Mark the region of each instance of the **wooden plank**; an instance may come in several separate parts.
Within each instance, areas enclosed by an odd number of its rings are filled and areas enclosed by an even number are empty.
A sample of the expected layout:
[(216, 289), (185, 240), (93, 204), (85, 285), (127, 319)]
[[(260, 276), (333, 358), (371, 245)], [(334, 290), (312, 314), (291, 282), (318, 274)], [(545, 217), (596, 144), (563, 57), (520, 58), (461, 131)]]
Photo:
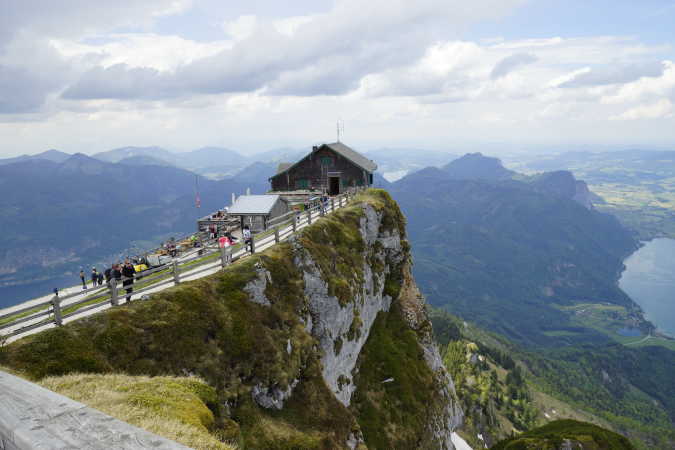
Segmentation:
[(151, 449), (188, 449), (185, 446), (133, 426), (27, 381), (1, 371), (0, 373), (0, 438), (6, 448), (23, 450), (52, 449), (82, 449), (101, 450), (126, 449), (130, 450)]

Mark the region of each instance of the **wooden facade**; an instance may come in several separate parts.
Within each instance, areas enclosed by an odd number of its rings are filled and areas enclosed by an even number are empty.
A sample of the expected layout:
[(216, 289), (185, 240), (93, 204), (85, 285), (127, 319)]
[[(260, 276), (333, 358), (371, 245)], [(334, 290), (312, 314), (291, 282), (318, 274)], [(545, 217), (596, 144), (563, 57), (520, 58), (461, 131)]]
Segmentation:
[(283, 191), (312, 190), (325, 192), (331, 195), (337, 195), (352, 187), (372, 186), (373, 180), (373, 173), (377, 168), (376, 164), (340, 142), (313, 147), (310, 153), (294, 164), (281, 163), (279, 168), (278, 173), (270, 178), (272, 191)]
[(289, 207), (286, 201), (278, 195), (245, 195), (239, 197), (229, 209), (228, 217), (239, 217), (239, 221), (242, 229), (245, 225), (249, 226), (252, 232), (258, 232), (266, 230), (270, 221), (289, 212)]

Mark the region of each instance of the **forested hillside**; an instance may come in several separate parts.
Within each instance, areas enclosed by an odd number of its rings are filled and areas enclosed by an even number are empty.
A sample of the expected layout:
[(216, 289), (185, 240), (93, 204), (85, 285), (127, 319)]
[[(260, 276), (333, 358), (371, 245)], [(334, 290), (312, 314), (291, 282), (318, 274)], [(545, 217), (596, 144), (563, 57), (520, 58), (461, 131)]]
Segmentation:
[[(570, 418), (596, 424), (630, 437), (637, 447), (643, 449), (669, 449), (675, 442), (672, 425), (675, 415), (675, 386), (670, 372), (675, 365), (675, 352), (659, 347), (650, 347), (648, 351), (628, 348), (618, 345), (573, 347), (557, 350), (535, 351), (515, 344), (500, 336), (439, 309), (432, 309), (431, 318), (436, 338), (441, 346), (445, 364), (452, 375), (465, 415), (463, 434), (476, 448), (484, 442), (490, 445), (511, 435), (515, 431), (525, 431), (557, 419)], [(484, 441), (476, 438), (479, 433)]]
[[(426, 168), (391, 185), (390, 190), (407, 216), (416, 263), (415, 274), (431, 304), (444, 307), (469, 320), (475, 321), (522, 343), (553, 346), (559, 339), (548, 332), (555, 330), (579, 331), (561, 307), (581, 302), (607, 302), (632, 308), (634, 303), (615, 285), (623, 264), (621, 260), (638, 246), (635, 237), (613, 217), (587, 208), (573, 198), (575, 190), (565, 197), (547, 178), (519, 181), (504, 177), (505, 171), (494, 170), (494, 160), (483, 158), (496, 178), (486, 178), (487, 169), (480, 173), (480, 179), (456, 179), (460, 168), (467, 165), (458, 160), (442, 169)], [(572, 335), (581, 342), (607, 340), (602, 334), (592, 330)], [(473, 166), (467, 177), (478, 170)]]

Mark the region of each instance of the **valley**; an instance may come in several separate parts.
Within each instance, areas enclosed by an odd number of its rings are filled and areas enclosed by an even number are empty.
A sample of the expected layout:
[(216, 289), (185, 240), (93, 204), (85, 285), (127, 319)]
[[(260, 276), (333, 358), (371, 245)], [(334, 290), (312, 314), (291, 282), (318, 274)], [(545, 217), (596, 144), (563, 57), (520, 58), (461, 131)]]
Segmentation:
[[(521, 173), (505, 168), (497, 159), (471, 153), (442, 165), (415, 170), (394, 183), (377, 176), (374, 183), (387, 189), (405, 213), (414, 260), (413, 273), (430, 305), (450, 312), (431, 309), (431, 318), (444, 362), (451, 375), (466, 418), (459, 434), (475, 448), (492, 444), (516, 431), (528, 430), (563, 417), (590, 422), (629, 435), (638, 448), (666, 448), (675, 438), (666, 431), (674, 416), (675, 406), (667, 399), (675, 390), (666, 370), (674, 363), (675, 341), (659, 333), (640, 308), (617, 284), (624, 267), (624, 259), (640, 248), (639, 236), (598, 206), (597, 192), (566, 170), (539, 174)], [(165, 193), (158, 183), (155, 192), (162, 209), (190, 210), (193, 173), (138, 158), (126, 163), (97, 161), (78, 156), (75, 161), (40, 163), (20, 161), (6, 166), (23, 171), (65, 167), (84, 181), (93, 169), (96, 176), (143, 176), (170, 176), (185, 180), (183, 197)], [(266, 189), (262, 183), (254, 184), (273, 170), (269, 163), (256, 163), (234, 177), (217, 181), (199, 178), (203, 205), (214, 209), (223, 204), (223, 190)], [(134, 248), (150, 245), (169, 234), (158, 234), (156, 206), (131, 206), (138, 216), (136, 235), (120, 234), (119, 223), (87, 211), (89, 226), (117, 237), (120, 246), (126, 236), (138, 236)], [(367, 441), (392, 439), (381, 433), (384, 419), (370, 416), (371, 401), (357, 395), (355, 407), (363, 417), (362, 428)], [(97, 261), (98, 246), (84, 252), (73, 250), (71, 260), (50, 268), (25, 266), (24, 274), (58, 275), (80, 261)], [(370, 350), (380, 364), (393, 364), (392, 355), (408, 359), (391, 342), (384, 347)], [(191, 231), (192, 219), (181, 216), (171, 232)], [(382, 345), (390, 338), (377, 322), (374, 331)], [(52, 223), (67, 228), (68, 218), (54, 214)], [(137, 200), (119, 197), (118, 211)], [(58, 238), (73, 248), (67, 233)], [(8, 285), (15, 275), (6, 272), (4, 280)], [(361, 383), (375, 383), (375, 379), (362, 378)], [(14, 211), (21, 211), (20, 203), (12, 203)], [(33, 204), (39, 197), (25, 197)]]

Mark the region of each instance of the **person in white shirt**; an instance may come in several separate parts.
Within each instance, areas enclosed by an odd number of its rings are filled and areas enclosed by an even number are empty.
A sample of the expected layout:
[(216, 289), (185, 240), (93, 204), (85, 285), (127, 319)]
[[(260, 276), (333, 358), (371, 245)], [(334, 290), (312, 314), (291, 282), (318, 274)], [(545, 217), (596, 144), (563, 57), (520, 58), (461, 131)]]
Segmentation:
[(246, 251), (252, 251), (252, 249), (251, 242), (252, 244), (251, 236), (251, 232), (248, 226), (249, 225), (245, 225), (242, 230), (242, 236), (244, 240)]

